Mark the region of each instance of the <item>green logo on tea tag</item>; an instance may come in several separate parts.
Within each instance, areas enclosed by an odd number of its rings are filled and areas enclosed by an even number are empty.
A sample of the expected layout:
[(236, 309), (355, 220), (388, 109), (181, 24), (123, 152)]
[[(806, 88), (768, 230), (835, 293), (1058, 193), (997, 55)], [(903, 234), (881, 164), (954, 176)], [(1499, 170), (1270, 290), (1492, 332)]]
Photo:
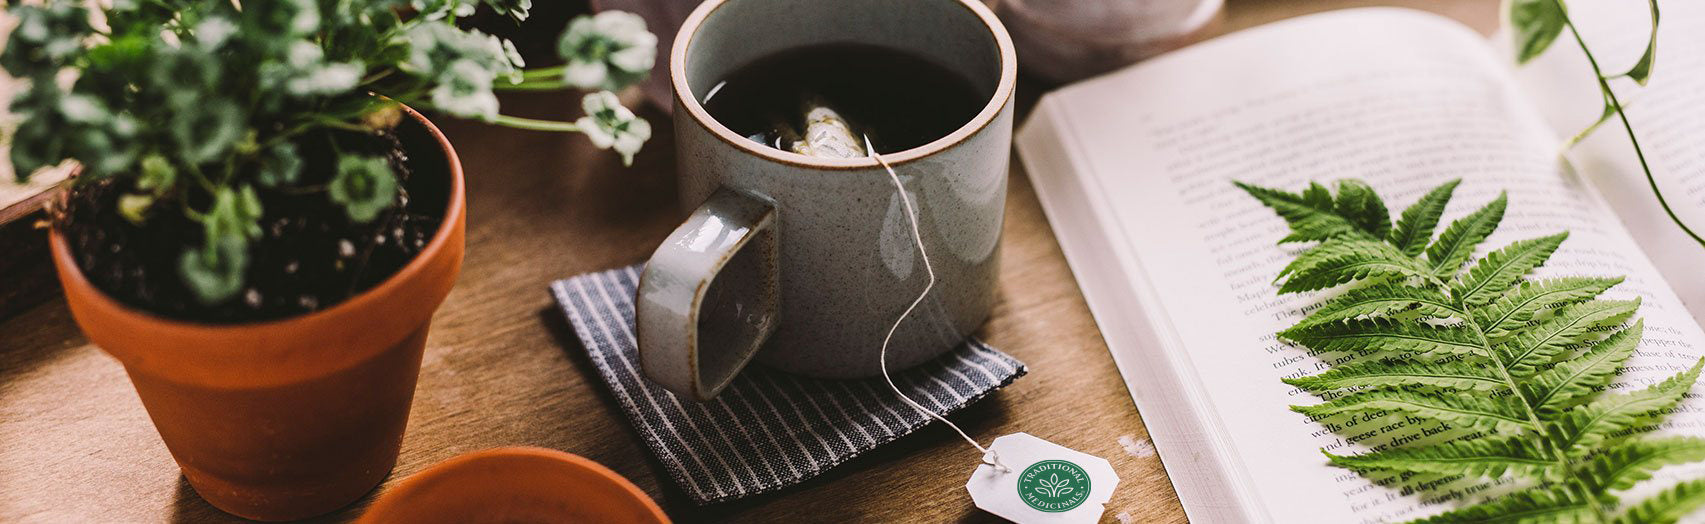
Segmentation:
[(1091, 488), (1090, 476), (1083, 468), (1074, 463), (1063, 460), (1044, 460), (1033, 464), (1022, 472), (1017, 483), (1017, 489), (1020, 497), (1026, 504), (1035, 509), (1046, 512), (1064, 512), (1077, 507), (1087, 501)]
[(1104, 459), (1055, 444), (1026, 433), (1014, 433), (994, 439), (983, 459), (967, 481), (966, 488), (977, 507), (1011, 521), (1023, 524), (1092, 524), (1098, 522), (1120, 481), (1109, 462)]

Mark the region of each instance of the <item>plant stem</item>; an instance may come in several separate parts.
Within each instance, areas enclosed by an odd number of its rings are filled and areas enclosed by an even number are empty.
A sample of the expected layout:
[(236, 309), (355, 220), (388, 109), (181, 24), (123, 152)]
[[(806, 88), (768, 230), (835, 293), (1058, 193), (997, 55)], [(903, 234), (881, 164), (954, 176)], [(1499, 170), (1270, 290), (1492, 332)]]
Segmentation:
[(581, 128), (574, 123), (518, 117), (499, 114), (491, 123), (508, 127), (531, 130), (562, 132), (580, 132)]
[(359, 124), (355, 124), (332, 118), (323, 118), (316, 121), (317, 124), (331, 128), (360, 133), (372, 133), (373, 130)]
[[(1573, 473), (1566, 451), (1549, 437), (1533, 403), (1522, 390), (1506, 364), (1493, 346), (1482, 327), (1470, 319), (1464, 323), (1473, 329), (1483, 343), (1484, 356), (1493, 364), (1509, 392), (1518, 398), (1531, 426), (1531, 435), (1544, 444), (1543, 449), (1552, 455), (1552, 459), (1560, 470), (1566, 473)], [(1602, 505), (1595, 500), (1590, 504), (1600, 522), (1606, 523), (1611, 522), (1610, 516)], [(1460, 297), (1452, 297), (1452, 301), (1456, 304), (1452, 312), (1466, 319), (1472, 317), (1466, 312), (1469, 308), (1460, 302)]]
[(359, 85), (368, 85), (378, 81), (387, 77), (394, 73), (397, 69), (387, 68), (371, 75), (361, 80)]
[(523, 70), (523, 80), (526, 81), (546, 79), (559, 79), (564, 73), (566, 66), (555, 66), (551, 67)]
[(211, 180), (207, 178), (197, 165), (193, 163), (185, 163), (187, 170), (201, 187), (211, 195), (217, 193), (217, 186)]
[(194, 221), (201, 223), (206, 215), (194, 209), (189, 203), (186, 198), (180, 197), (175, 200), (177, 200), (184, 215)]
[(523, 80), (522, 82), (516, 83), (494, 83), (492, 89), (502, 91), (536, 91), (559, 90), (568, 89), (567, 85), (558, 80)]
[(1562, 0), (1552, 0), (1562, 15), (1564, 23), (1588, 60), (1602, 92), (1613, 108), (1629, 138), (1649, 186), (1662, 208), (1671, 220), (1700, 246), (1705, 248), (1705, 239), (1684, 223), (1673, 210), (1658, 185), (1625, 111), (1616, 94), (1609, 84), (1607, 78), (1570, 17)]

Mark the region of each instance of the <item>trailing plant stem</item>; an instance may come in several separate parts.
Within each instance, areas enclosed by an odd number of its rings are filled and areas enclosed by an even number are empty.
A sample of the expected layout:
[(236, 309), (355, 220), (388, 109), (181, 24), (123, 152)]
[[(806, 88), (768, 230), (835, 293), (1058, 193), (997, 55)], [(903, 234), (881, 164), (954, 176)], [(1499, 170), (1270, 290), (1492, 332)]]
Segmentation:
[(499, 114), (491, 123), (514, 128), (541, 131), (572, 132), (580, 132), (582, 128), (571, 122), (565, 122), (525, 118)]
[(502, 91), (549, 91), (566, 89), (569, 87), (560, 81), (554, 80), (537, 80), (527, 79), (520, 82), (514, 83), (494, 83), (492, 89)]
[(1617, 115), (1630, 140), (1646, 179), (1654, 195), (1669, 218), (1701, 247), (1705, 247), (1705, 240), (1684, 223), (1673, 210), (1658, 185), (1634, 130), (1619, 99), (1609, 83), (1600, 66), (1570, 17), (1562, 0), (1552, 0), (1562, 14), (1564, 24), (1568, 29), (1589, 62), (1601, 90)]
[(206, 191), (210, 194), (216, 193), (218, 188), (211, 180), (207, 178), (197, 165), (192, 163), (187, 165), (187, 172), (191, 174), (193, 179), (200, 185), (202, 189)]
[(558, 66), (523, 70), (522, 73), (524, 81), (538, 80), (543, 79), (560, 79), (565, 70), (565, 66)]
[(362, 86), (370, 85), (389, 76), (394, 73), (397, 69), (386, 69), (370, 75), (362, 79), (359, 85), (364, 85)]

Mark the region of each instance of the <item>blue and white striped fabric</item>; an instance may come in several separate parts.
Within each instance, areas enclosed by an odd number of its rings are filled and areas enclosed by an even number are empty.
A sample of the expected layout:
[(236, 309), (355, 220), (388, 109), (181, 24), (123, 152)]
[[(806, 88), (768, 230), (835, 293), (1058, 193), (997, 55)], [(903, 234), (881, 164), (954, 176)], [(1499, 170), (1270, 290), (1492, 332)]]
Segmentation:
[[(682, 399), (642, 377), (637, 358), (633, 306), (641, 266), (636, 265), (557, 281), (550, 286), (597, 369), (646, 444), (686, 493), (700, 504), (726, 501), (779, 489), (807, 480), (838, 464), (926, 425), (931, 420), (900, 401), (881, 379), (843, 381), (810, 379), (779, 372), (755, 365), (742, 372), (717, 398), (704, 404)], [(905, 393), (939, 413), (949, 413), (970, 404), (1026, 373), (1025, 365), (973, 338), (939, 359), (892, 375)]]

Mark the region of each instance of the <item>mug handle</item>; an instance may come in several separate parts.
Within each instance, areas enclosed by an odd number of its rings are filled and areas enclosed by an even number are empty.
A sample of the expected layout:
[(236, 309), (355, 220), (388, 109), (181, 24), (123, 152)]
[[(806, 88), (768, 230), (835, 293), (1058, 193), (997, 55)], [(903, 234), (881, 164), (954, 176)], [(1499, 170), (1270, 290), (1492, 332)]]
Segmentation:
[(705, 402), (720, 392), (751, 359), (775, 329), (780, 293), (776, 208), (768, 199), (724, 187), (717, 190), (681, 224), (651, 256), (641, 276), (635, 310), (638, 351), (642, 368), (648, 378), (675, 393)]

